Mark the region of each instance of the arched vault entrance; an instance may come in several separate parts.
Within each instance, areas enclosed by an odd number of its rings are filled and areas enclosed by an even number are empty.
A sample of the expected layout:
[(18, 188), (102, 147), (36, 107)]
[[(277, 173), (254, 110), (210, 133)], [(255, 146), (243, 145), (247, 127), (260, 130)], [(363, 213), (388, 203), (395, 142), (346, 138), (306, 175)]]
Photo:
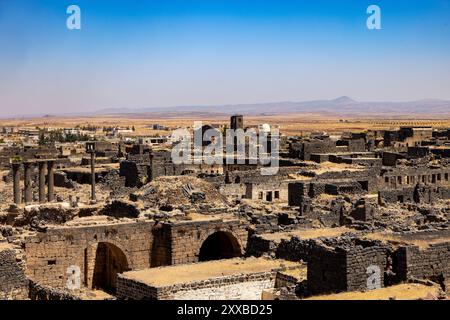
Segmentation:
[(95, 289), (101, 289), (107, 292), (116, 292), (117, 275), (130, 270), (128, 264), (126, 256), (121, 249), (110, 243), (102, 242), (98, 244), (96, 252), (92, 286)]
[(237, 239), (232, 233), (223, 231), (219, 231), (212, 234), (203, 242), (199, 252), (199, 261), (205, 261), (225, 259), (242, 256), (241, 248)]

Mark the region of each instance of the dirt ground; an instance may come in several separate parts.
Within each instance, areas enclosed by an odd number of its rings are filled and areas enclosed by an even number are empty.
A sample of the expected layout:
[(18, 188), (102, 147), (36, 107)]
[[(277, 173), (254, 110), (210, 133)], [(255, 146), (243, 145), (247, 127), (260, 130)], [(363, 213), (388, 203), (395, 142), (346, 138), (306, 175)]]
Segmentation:
[[(322, 115), (306, 114), (288, 114), (290, 115), (266, 116), (244, 116), (244, 124), (247, 126), (252, 126), (264, 123), (279, 127), (280, 131), (286, 135), (299, 135), (299, 136), (318, 131), (326, 131), (331, 134), (336, 134), (348, 131), (356, 132), (361, 131), (378, 129), (378, 130), (399, 128), (401, 126), (431, 126), (435, 128), (439, 128), (450, 127), (450, 119), (373, 119), (351, 118), (347, 119), (331, 118), (327, 118)], [(158, 124), (172, 128), (192, 126), (194, 121), (201, 121), (205, 124), (211, 123), (216, 124), (229, 124), (229, 116), (207, 116), (197, 117), (184, 115), (176, 118), (175, 117), (167, 118), (150, 114), (140, 114), (142, 115), (124, 116), (109, 116), (87, 117), (69, 118), (71, 117), (58, 117), (26, 119), (10, 119), (0, 120), (0, 126), (14, 126), (34, 128), (37, 127), (75, 127), (76, 125), (115, 126), (120, 126), (127, 127), (134, 126), (136, 130), (134, 133), (124, 134), (129, 136), (144, 135), (158, 136), (162, 134), (166, 135), (170, 132), (166, 131), (152, 130), (149, 126), (153, 124)]]
[(347, 292), (343, 293), (319, 296), (309, 298), (306, 300), (388, 300), (392, 299), (399, 300), (413, 300), (424, 299), (435, 300), (439, 295), (440, 288), (437, 285), (429, 286), (421, 284), (412, 283), (410, 284), (402, 284), (365, 292)]
[(336, 228), (330, 228), (310, 229), (296, 230), (289, 232), (282, 232), (266, 234), (263, 235), (264, 239), (278, 241), (282, 239), (289, 239), (294, 236), (298, 237), (301, 239), (313, 239), (321, 237), (337, 237), (347, 232), (354, 232), (354, 229), (349, 229), (345, 227), (340, 227)]

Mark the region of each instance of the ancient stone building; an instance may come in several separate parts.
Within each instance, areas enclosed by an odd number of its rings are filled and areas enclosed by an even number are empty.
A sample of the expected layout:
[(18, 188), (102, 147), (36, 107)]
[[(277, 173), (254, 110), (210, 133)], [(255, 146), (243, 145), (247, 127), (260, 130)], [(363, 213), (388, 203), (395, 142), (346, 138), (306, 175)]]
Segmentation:
[(387, 262), (386, 247), (378, 243), (366, 241), (353, 240), (353, 243), (339, 245), (335, 248), (325, 245), (315, 245), (310, 251), (310, 258), (308, 262), (308, 290), (310, 294), (322, 294), (345, 291), (355, 291), (368, 290), (376, 288), (381, 288), (384, 284), (384, 272)]
[(242, 256), (246, 251), (247, 235), (246, 226), (236, 220), (224, 221), (219, 219), (196, 222), (161, 223), (149, 222), (137, 222), (118, 223), (80, 227), (63, 227), (50, 229), (43, 233), (27, 238), (25, 245), (25, 250), (27, 257), (27, 275), (38, 283), (58, 288), (65, 288), (67, 280), (66, 273), (71, 267), (79, 271), (82, 281), (82, 285), (91, 288), (101, 288), (107, 290), (115, 290), (117, 274), (130, 270), (142, 269), (156, 266), (171, 265)]

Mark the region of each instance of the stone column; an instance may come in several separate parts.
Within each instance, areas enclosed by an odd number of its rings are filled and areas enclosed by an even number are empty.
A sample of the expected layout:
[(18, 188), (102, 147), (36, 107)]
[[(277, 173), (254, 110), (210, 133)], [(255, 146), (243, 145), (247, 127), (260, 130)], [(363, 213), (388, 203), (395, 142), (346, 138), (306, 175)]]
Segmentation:
[(91, 199), (92, 201), (96, 201), (95, 182), (96, 177), (95, 176), (95, 153), (93, 152), (91, 152)]
[(54, 161), (48, 161), (47, 165), (48, 183), (48, 202), (52, 202), (54, 199)]
[(25, 200), (25, 204), (28, 204), (32, 202), (32, 180), (31, 175), (32, 171), (32, 167), (31, 163), (25, 162), (24, 165), (24, 180)]
[(13, 163), (12, 165), (13, 183), (14, 204), (19, 204), (21, 203), (21, 199), (20, 178), (20, 163)]
[(46, 180), (45, 175), (45, 167), (47, 163), (45, 162), (39, 162), (39, 201), (40, 203), (44, 203), (46, 201), (45, 190), (45, 184)]

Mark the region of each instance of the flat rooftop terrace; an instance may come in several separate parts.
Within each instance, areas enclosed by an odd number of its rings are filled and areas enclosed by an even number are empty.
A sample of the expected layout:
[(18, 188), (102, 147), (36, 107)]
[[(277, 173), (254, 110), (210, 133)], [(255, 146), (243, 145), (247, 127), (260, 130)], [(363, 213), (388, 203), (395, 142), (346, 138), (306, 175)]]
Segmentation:
[(262, 234), (262, 238), (273, 241), (280, 241), (284, 239), (288, 240), (293, 237), (297, 237), (300, 239), (314, 239), (322, 237), (337, 237), (345, 233), (350, 232), (355, 233), (355, 230), (344, 227), (340, 227), (336, 228), (328, 228), (306, 229), (302, 229), (286, 232), (270, 233)]
[(220, 260), (190, 264), (153, 268), (137, 271), (131, 271), (123, 274), (124, 277), (133, 280), (143, 283), (153, 287), (163, 287), (177, 284), (195, 282), (216, 278), (231, 276), (275, 271), (279, 269), (288, 268), (302, 267), (302, 264), (281, 260), (273, 260), (262, 258), (249, 258), (245, 259), (237, 258), (232, 259)]
[(415, 245), (422, 249), (426, 249), (429, 245), (447, 242), (450, 242), (450, 230), (437, 230), (416, 232), (406, 233), (371, 233), (364, 236), (365, 238), (374, 240), (387, 241), (393, 242), (395, 244), (406, 244)]

